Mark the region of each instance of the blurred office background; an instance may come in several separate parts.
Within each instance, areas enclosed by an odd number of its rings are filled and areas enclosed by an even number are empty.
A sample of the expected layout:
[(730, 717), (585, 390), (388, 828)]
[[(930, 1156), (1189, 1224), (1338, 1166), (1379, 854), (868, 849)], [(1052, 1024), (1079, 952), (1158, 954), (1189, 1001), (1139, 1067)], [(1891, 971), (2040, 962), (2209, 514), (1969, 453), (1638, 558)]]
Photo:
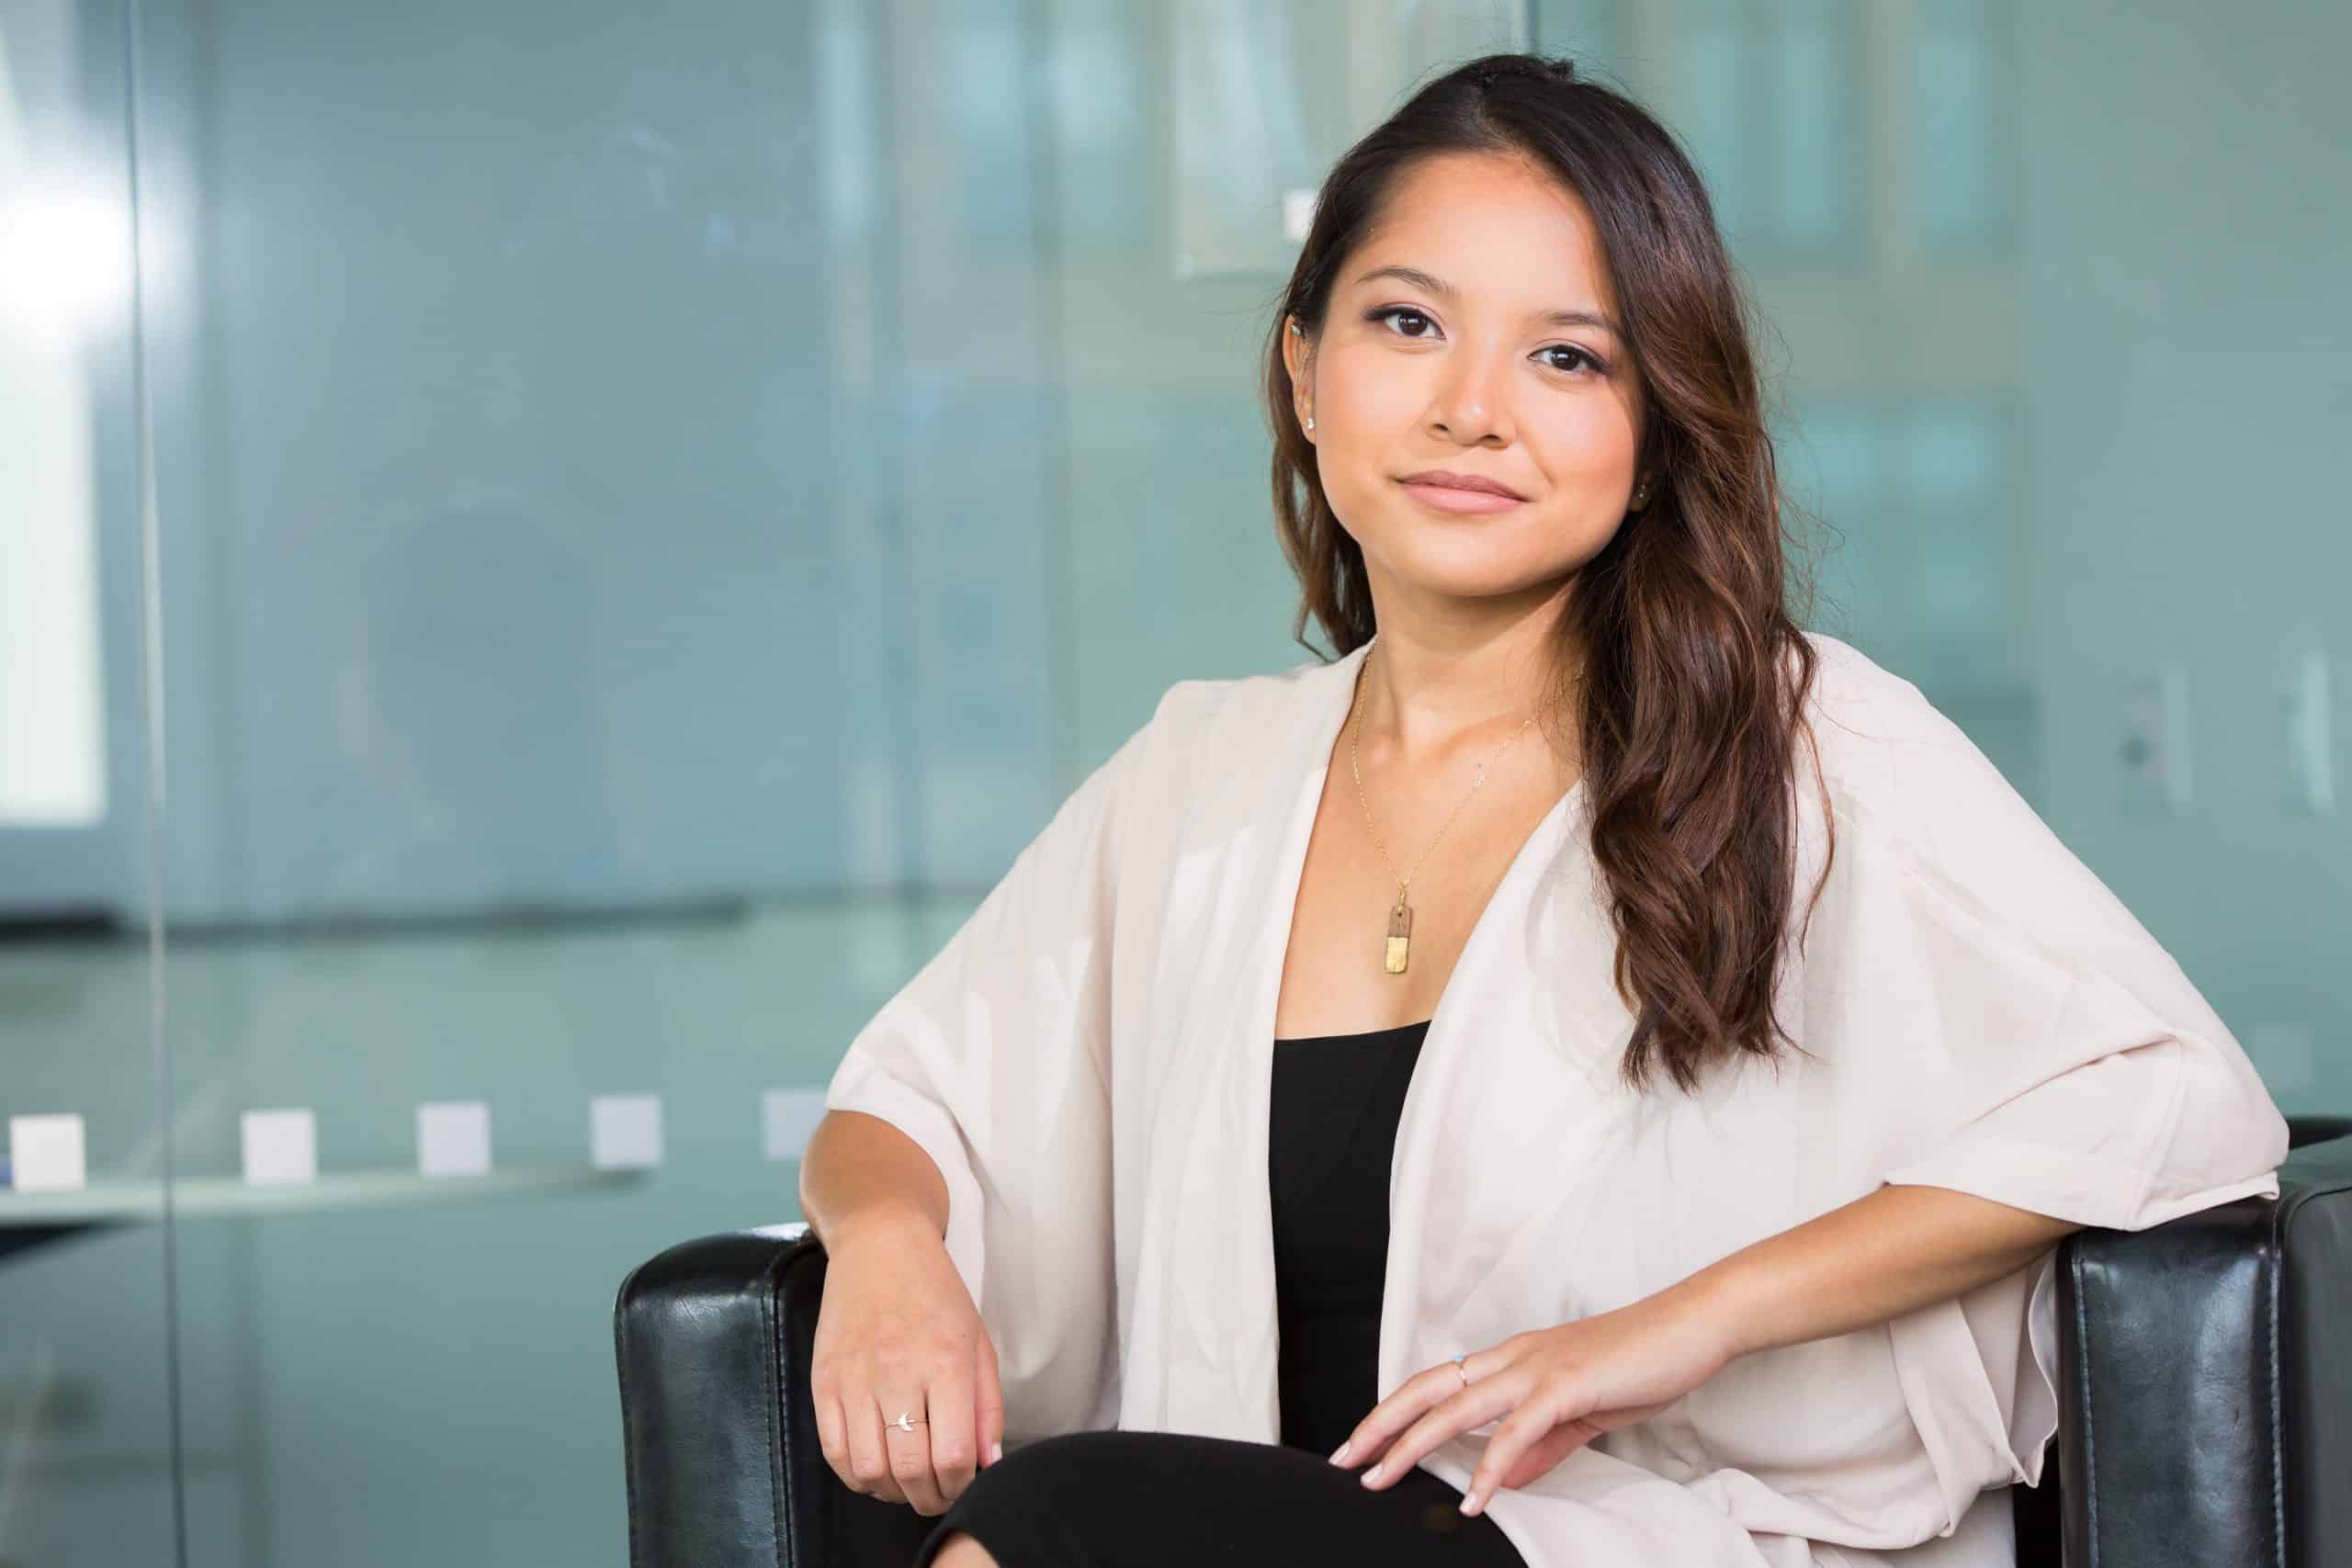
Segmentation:
[(1253, 352), (1292, 250), (1299, 191), (1432, 69), (1497, 46), (1572, 52), (1659, 107), (1699, 152), (1760, 304), (1794, 498), (1830, 525), (1816, 624), (1919, 682), (2168, 946), (2247, 1045), (2290, 1111), (2352, 1108), (2345, 761), (2352, 218), (2343, 182), (2352, 10), (2325, 0), (2234, 10), (2189, 0), (714, 0), (662, 15), (598, 0), (388, 6), (229, 0), (0, 0), (0, 1116), (80, 1118), (85, 1187), (52, 1185), (63, 1122), (22, 1123), (18, 1190), (0, 1191), (0, 1566), (622, 1563), (625, 1513), (608, 1308), (627, 1268), (686, 1235), (796, 1219), (797, 1140), (842, 1048), (1170, 682), (1301, 662), (1267, 504)]

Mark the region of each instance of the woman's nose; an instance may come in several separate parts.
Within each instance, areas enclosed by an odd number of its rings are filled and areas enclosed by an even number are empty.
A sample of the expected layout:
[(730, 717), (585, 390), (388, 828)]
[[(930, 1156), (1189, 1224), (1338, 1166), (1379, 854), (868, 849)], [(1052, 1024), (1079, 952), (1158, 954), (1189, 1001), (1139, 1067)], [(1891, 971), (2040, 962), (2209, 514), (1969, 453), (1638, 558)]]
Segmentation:
[(1509, 436), (1507, 373), (1502, 355), (1464, 350), (1451, 356), (1442, 374), (1442, 380), (1431, 409), (1431, 426), (1467, 445), (1495, 435)]

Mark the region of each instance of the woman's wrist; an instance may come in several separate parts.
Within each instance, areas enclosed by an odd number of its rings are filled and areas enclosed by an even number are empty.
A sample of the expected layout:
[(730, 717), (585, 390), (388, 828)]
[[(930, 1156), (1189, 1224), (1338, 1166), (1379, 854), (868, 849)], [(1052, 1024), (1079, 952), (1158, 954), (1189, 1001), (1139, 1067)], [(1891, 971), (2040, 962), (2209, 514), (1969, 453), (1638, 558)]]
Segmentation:
[(1713, 1265), (1683, 1279), (1651, 1299), (1678, 1321), (1680, 1331), (1710, 1345), (1718, 1368), (1753, 1348), (1741, 1335), (1741, 1315), (1735, 1296), (1737, 1280), (1729, 1271)]
[(919, 1203), (898, 1199), (876, 1199), (862, 1204), (819, 1229), (820, 1239), (830, 1257), (874, 1249), (899, 1250), (915, 1245), (944, 1246), (944, 1230)]

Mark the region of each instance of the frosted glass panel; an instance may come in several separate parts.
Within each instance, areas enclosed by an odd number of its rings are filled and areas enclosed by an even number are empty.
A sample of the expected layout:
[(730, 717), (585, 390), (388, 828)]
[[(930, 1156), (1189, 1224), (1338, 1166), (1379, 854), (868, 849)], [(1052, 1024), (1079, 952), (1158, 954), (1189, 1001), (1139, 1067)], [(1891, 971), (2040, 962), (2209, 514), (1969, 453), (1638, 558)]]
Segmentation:
[(168, 1157), (157, 1123), (159, 1059), (153, 972), (141, 926), (152, 787), (139, 578), (142, 551), (134, 377), (132, 211), (120, 11), (62, 0), (0, 0), (0, 1563), (172, 1564), (181, 1538), (221, 1540), (220, 1493), (184, 1462), (171, 1414), (173, 1282), (164, 1234), (153, 1205), (133, 1223), (90, 1201), (94, 1190), (131, 1186), (160, 1197)]

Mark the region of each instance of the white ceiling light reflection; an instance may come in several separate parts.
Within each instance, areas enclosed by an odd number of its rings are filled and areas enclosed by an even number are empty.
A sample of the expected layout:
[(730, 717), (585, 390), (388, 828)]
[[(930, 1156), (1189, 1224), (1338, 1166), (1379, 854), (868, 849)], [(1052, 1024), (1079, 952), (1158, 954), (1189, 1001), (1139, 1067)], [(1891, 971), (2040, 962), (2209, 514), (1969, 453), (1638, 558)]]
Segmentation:
[(85, 182), (37, 184), (10, 178), (0, 169), (0, 312), (14, 347), (62, 354), (119, 326), (126, 315), (133, 281), (130, 223), (119, 193)]
[(107, 807), (101, 651), (98, 636), (92, 396), (84, 354), (90, 341), (123, 316), (131, 289), (130, 230), (122, 200), (94, 181), (39, 177), (5, 69), (0, 69), (0, 472), (9, 475), (8, 493), (0, 506), (0, 828), (74, 828), (103, 821)]

